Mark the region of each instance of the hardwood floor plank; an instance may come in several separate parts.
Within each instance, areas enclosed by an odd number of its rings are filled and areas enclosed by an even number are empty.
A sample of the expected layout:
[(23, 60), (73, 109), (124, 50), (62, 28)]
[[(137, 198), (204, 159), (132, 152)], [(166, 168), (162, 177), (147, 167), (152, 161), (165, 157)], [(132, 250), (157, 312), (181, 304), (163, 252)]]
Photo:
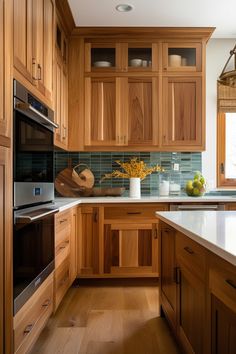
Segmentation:
[(165, 319), (159, 317), (159, 312), (158, 283), (154, 280), (124, 280), (119, 279), (111, 281), (81, 281), (81, 285), (70, 289), (61, 304), (56, 314), (50, 319), (31, 352), (31, 354), (180, 354), (175, 341), (170, 332)]

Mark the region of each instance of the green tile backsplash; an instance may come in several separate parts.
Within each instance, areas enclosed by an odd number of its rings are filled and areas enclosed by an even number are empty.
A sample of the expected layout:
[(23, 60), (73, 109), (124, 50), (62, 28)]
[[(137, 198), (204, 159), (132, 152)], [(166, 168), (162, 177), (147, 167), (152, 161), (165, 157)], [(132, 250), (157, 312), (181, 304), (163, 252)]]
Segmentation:
[[(129, 185), (129, 181), (126, 179), (111, 179), (105, 180), (100, 184), (100, 180), (105, 173), (109, 173), (118, 168), (118, 165), (114, 162), (117, 160), (127, 161), (133, 157), (137, 157), (149, 165), (153, 165), (158, 164), (164, 168), (166, 173), (170, 174), (170, 179), (180, 183), (183, 188), (187, 180), (191, 179), (196, 171), (201, 171), (202, 167), (201, 157), (201, 153), (179, 152), (117, 152), (57, 152), (55, 154), (55, 176), (63, 169), (70, 165), (73, 167), (78, 164), (85, 163), (93, 171), (95, 178), (95, 186), (110, 187), (125, 187), (128, 191)], [(141, 182), (141, 191), (142, 195), (153, 195), (158, 194), (159, 177), (159, 173), (153, 173)], [(179, 172), (173, 170), (174, 163), (179, 164)]]

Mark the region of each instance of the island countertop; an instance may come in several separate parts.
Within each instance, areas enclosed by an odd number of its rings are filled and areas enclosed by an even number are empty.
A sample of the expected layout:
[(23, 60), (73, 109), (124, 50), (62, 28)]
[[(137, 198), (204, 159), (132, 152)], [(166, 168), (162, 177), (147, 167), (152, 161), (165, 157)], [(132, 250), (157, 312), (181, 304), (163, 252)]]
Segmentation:
[(183, 233), (187, 236), (230, 263), (236, 266), (236, 211), (176, 211), (172, 212), (156, 212), (157, 218), (163, 221), (177, 230)]

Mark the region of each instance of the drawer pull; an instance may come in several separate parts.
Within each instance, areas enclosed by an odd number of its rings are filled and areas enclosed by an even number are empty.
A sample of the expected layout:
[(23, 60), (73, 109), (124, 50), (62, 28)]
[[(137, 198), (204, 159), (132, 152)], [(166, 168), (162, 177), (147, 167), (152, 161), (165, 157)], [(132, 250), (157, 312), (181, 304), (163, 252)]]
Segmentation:
[(153, 234), (154, 239), (157, 239), (158, 237), (158, 232), (157, 228), (155, 228)]
[(27, 328), (25, 328), (23, 333), (25, 334), (29, 334), (31, 331), (34, 325), (35, 324), (30, 324), (25, 327)]
[(47, 299), (42, 305), (42, 307), (48, 307), (51, 303), (51, 299)]
[(190, 254), (194, 254), (194, 252), (190, 247), (186, 246), (185, 248), (184, 246), (184, 250)]
[(143, 212), (127, 212), (128, 215), (139, 215)]
[(226, 280), (227, 284), (228, 284), (235, 289), (236, 289), (236, 283), (235, 283), (230, 279), (228, 279)]
[(176, 284), (180, 284), (180, 268), (179, 267), (175, 267), (174, 270), (174, 280)]
[(65, 223), (63, 222), (67, 222), (67, 219), (62, 219), (61, 221), (60, 219), (60, 224)]

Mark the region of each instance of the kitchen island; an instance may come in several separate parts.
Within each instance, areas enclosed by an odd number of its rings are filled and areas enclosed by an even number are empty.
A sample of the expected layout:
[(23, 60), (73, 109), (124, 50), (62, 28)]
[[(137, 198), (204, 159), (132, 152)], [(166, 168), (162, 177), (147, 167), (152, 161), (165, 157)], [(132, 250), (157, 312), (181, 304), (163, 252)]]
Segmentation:
[(197, 353), (201, 354), (218, 353), (231, 354), (236, 352), (236, 212), (220, 211), (216, 212), (210, 211), (157, 212), (156, 215), (159, 221), (159, 264), (160, 286), (160, 303), (162, 312), (166, 317), (184, 353)]

